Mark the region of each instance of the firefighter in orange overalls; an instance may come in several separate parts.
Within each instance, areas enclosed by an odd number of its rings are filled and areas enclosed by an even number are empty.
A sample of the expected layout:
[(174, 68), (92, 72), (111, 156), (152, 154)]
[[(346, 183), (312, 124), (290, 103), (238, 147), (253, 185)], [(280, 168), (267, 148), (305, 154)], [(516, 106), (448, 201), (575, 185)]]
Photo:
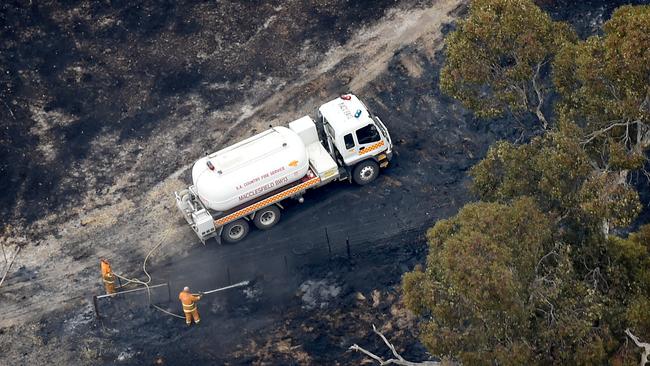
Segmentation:
[(115, 287), (115, 276), (112, 272), (111, 267), (108, 261), (104, 259), (100, 260), (101, 267), (102, 279), (104, 283), (107, 295), (113, 294), (116, 292)]
[(196, 301), (200, 300), (202, 296), (199, 294), (194, 294), (190, 293), (190, 288), (186, 286), (183, 290), (179, 295), (179, 299), (182, 304), (183, 311), (185, 315), (187, 326), (191, 325), (192, 317), (194, 320), (195, 324), (197, 324), (201, 321), (197, 310)]

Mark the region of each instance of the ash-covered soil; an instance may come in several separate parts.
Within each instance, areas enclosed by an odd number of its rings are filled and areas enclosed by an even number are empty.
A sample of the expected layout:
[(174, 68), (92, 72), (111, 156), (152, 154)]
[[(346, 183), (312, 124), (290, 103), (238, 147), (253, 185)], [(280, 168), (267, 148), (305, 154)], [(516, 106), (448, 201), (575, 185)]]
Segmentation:
[[(348, 364), (360, 362), (363, 357), (345, 350), (355, 342), (381, 353), (387, 351), (371, 331), (371, 323), (384, 330), (407, 358), (422, 359), (427, 356), (413, 334), (413, 320), (400, 303), (397, 285), (402, 274), (424, 258), (423, 230), (438, 219), (450, 216), (470, 198), (466, 189), (467, 171), (496, 139), (520, 139), (523, 130), (504, 119), (485, 124), (441, 94), (437, 87), (444, 35), (467, 4), (460, 0), (345, 1), (341, 0), (303, 1), (137, 2), (7, 2), (0, 5), (2, 26), (0, 136), (0, 219), (8, 227), (2, 239), (8, 246), (24, 246), (0, 292), (0, 363), (25, 364)], [(189, 185), (188, 169), (196, 158), (244, 137), (315, 111), (318, 105), (346, 91), (357, 93), (386, 123), (396, 144), (394, 164), (373, 184), (362, 188), (340, 182), (306, 194), (304, 204), (288, 206), (279, 225), (269, 232), (254, 231), (239, 245), (219, 246), (212, 241), (202, 246), (175, 210), (173, 192)], [(164, 243), (148, 262), (153, 284), (170, 282), (171, 303), (165, 290), (153, 292), (153, 302), (178, 314), (177, 294), (184, 284), (202, 291), (255, 277), (254, 287), (207, 296), (200, 304), (202, 324), (186, 329), (184, 322), (150, 308), (144, 294), (99, 301), (103, 320), (95, 320), (90, 296), (101, 293), (98, 257), (109, 257), (116, 272), (140, 277), (143, 258), (159, 242)], [(553, 11), (563, 17), (570, 12), (558, 4)], [(593, 12), (610, 12), (612, 8), (595, 6)]]
[(0, 184), (1, 191), (0, 216), (4, 222), (17, 220), (31, 223), (57, 211), (56, 223), (79, 215), (79, 206), (89, 209), (111, 204), (138, 196), (205, 151), (211, 151), (227, 140), (223, 133), (237, 121), (250, 116), (249, 110), (321, 61), (326, 51), (347, 41), (358, 28), (381, 17), (395, 1), (243, 1), (198, 2), (157, 1), (73, 2), (31, 1), (2, 2), (0, 15), (2, 23), (2, 114)]

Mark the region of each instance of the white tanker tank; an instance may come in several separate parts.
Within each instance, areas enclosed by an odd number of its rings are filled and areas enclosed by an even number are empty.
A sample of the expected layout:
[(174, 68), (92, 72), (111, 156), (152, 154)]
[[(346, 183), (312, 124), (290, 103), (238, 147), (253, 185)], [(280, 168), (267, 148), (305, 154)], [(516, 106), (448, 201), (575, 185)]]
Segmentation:
[(309, 157), (305, 145), (297, 133), (285, 127), (274, 127), (229, 147), (199, 159), (194, 165), (192, 171), (192, 178), (198, 197), (207, 208), (221, 212), (229, 210), (298, 180), (306, 175), (309, 167)]

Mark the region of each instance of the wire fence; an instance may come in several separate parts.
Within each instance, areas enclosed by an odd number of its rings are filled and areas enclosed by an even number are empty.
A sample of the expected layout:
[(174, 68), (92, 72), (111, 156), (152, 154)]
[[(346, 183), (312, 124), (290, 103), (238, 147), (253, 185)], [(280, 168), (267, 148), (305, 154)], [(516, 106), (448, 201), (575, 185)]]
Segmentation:
[(93, 308), (97, 319), (119, 316), (119, 314), (124, 314), (129, 312), (135, 306), (144, 305), (167, 304), (171, 302), (171, 287), (169, 282), (148, 286), (136, 287), (134, 286), (130, 287), (118, 288), (117, 292), (113, 294), (96, 295), (92, 297)]
[(309, 233), (303, 233), (292, 236), (286, 237), (276, 243), (264, 241), (262, 246), (249, 247), (226, 255), (227, 260), (229, 256), (243, 260), (247, 260), (262, 256), (268, 260), (278, 257), (283, 257), (283, 261), (300, 262), (307, 264), (315, 262), (322, 262), (339, 257), (346, 257), (351, 259), (370, 250), (376, 250), (405, 245), (421, 245), (424, 241), (426, 230), (431, 224), (430, 222), (420, 222), (407, 227), (403, 227), (392, 230), (382, 227), (360, 228), (353, 231), (334, 228), (330, 226), (317, 229)]
[[(250, 280), (261, 272), (278, 276), (291, 277), (307, 265), (326, 265), (331, 262), (357, 264), (367, 260), (371, 261), (376, 252), (397, 249), (403, 249), (416, 253), (424, 248), (426, 230), (432, 223), (423, 221), (399, 229), (397, 233), (389, 228), (362, 228), (352, 231), (330, 226), (321, 228), (312, 233), (303, 233), (284, 238), (280, 242), (272, 243), (260, 240), (264, 246), (244, 247), (244, 242), (235, 250), (221, 256), (227, 264), (230, 257), (237, 258), (239, 262), (255, 262), (255, 273), (249, 268), (237, 266), (214, 267), (210, 275), (210, 285), (216, 288), (228, 286), (241, 281)], [(150, 286), (148, 291), (145, 287), (129, 288), (112, 296), (108, 295), (93, 296), (93, 303), (98, 319), (117, 317), (134, 308), (150, 305), (161, 306), (174, 311), (177, 301), (171, 294), (174, 285), (186, 280), (182, 278), (172, 279), (168, 282)], [(211, 259), (206, 257), (205, 262), (196, 264), (201, 267), (208, 266)], [(151, 292), (150, 298), (147, 291)]]

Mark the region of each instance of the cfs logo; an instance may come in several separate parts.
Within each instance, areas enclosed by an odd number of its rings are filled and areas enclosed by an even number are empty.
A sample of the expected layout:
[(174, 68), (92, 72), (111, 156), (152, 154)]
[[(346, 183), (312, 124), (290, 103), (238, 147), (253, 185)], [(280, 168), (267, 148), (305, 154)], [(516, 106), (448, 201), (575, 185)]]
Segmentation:
[(298, 161), (296, 160), (294, 160), (292, 161), (288, 164), (290, 167), (296, 167), (298, 165)]

